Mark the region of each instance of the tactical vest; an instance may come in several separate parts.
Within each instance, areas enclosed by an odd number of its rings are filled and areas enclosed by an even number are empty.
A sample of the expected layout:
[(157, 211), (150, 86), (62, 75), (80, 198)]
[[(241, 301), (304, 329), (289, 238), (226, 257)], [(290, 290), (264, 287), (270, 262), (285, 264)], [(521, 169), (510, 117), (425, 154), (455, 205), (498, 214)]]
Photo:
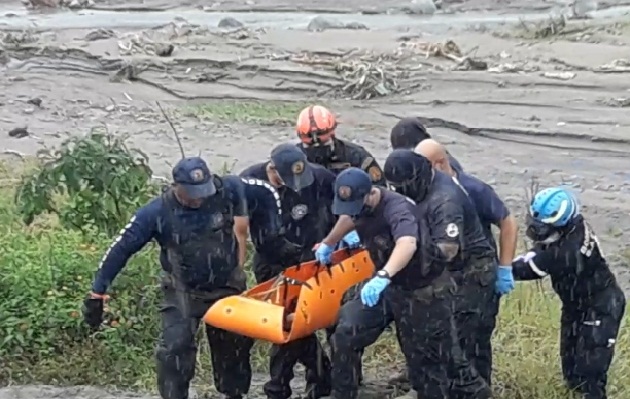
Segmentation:
[(214, 195), (207, 199), (197, 211), (201, 220), (207, 220), (202, 225), (189, 220), (183, 220), (178, 215), (182, 208), (171, 189), (167, 190), (163, 195), (163, 202), (165, 209), (167, 232), (166, 252), (167, 264), (166, 271), (171, 273), (175, 279), (185, 287), (198, 290), (209, 290), (219, 287), (225, 286), (232, 272), (238, 265), (238, 243), (233, 231), (234, 221), (234, 206), (227, 196), (220, 178), (214, 176), (214, 181), (217, 191)]
[[(422, 252), (421, 243), (418, 243), (419, 248), (410, 260), (406, 267), (397, 273), (392, 279), (392, 283), (407, 289), (415, 289), (422, 288), (431, 284), (436, 278), (440, 276), (443, 269), (428, 269), (422, 256)], [(375, 237), (367, 244), (368, 251), (377, 269), (384, 267), (391, 255), (396, 244), (392, 236), (387, 234), (383, 234)]]

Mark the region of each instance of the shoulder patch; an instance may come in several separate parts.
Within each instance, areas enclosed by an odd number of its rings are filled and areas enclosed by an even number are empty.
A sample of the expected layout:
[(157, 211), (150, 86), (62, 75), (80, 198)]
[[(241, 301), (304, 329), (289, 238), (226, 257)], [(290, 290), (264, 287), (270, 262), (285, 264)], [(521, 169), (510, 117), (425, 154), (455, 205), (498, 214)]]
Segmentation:
[(363, 160), (360, 168), (364, 170), (367, 170), (374, 161), (374, 158), (370, 156), (368, 156)]
[(454, 223), (450, 223), (446, 228), (446, 233), (448, 237), (453, 238), (457, 237), (459, 235), (459, 231), (458, 226)]
[(382, 173), (381, 169), (377, 166), (373, 166), (369, 168), (368, 172), (373, 182), (377, 182), (381, 180), (382, 178)]

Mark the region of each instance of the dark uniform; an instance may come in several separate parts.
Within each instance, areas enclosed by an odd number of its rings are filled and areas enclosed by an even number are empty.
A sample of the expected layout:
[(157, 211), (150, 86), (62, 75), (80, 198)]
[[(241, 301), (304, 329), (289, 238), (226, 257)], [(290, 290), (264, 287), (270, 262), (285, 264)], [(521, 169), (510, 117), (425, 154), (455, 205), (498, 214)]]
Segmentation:
[[(390, 135), (390, 143), (393, 149), (405, 149), (414, 150), (419, 143), (426, 139), (432, 138), (431, 136), (421, 122), (419, 118), (415, 117), (408, 117), (400, 120), (392, 129)], [(447, 151), (447, 153), (451, 167), (457, 171), (463, 171), (463, 168), (459, 162)]]
[[(332, 137), (327, 145), (314, 146), (303, 143), (297, 143), (298, 147), (306, 154), (308, 161), (325, 167), (336, 175), (350, 167), (355, 167), (366, 171), (375, 185), (386, 186), (386, 181), (381, 168), (376, 160), (366, 149), (359, 145)], [(359, 381), (363, 382), (362, 366), (358, 367)]]
[[(250, 235), (254, 243), (263, 243), (266, 237), (272, 237), (277, 235), (281, 232), (282, 222), (282, 213), (280, 193), (268, 181), (252, 177), (240, 177), (244, 184), (247, 201), (250, 230)], [(252, 222), (255, 224), (252, 228)]]
[[(250, 219), (250, 231), (256, 251), (254, 256), (253, 269), (258, 282), (266, 281), (275, 277), (288, 267), (314, 259), (313, 248), (316, 243), (320, 242), (335, 223), (335, 218), (332, 213), (334, 175), (322, 166), (308, 163), (304, 154), (292, 144), (283, 144), (272, 150), (271, 163), (284, 182), (283, 186), (277, 188), (281, 206), (281, 227), (274, 235), (268, 232), (255, 216)], [(283, 345), (272, 345), (270, 357), (270, 371), (271, 379), (264, 387), (266, 395), (272, 399), (288, 399), (291, 395), (290, 381), (294, 378), (293, 368), (298, 361), (306, 366), (307, 398), (317, 398), (328, 395), (330, 391), (330, 361), (324, 352), (316, 336), (312, 335)], [(268, 181), (267, 167), (269, 162), (252, 165), (240, 174), (243, 178), (253, 178)]]
[(337, 175), (342, 171), (350, 167), (357, 167), (367, 172), (370, 176), (373, 183), (377, 185), (385, 186), (386, 183), (381, 168), (375, 158), (366, 149), (359, 145), (333, 137), (329, 145), (321, 146), (307, 146), (301, 142), (297, 144), (300, 148), (307, 156), (309, 162), (321, 165)]
[[(449, 372), (454, 383), (451, 395), (458, 397), (477, 398), (487, 397), (491, 394), (488, 386), (474, 367), (477, 355), (477, 349), (480, 342), (480, 329), (488, 323), (483, 319), (488, 316), (486, 311), (494, 300), (497, 265), (494, 251), (487, 239), (474, 206), (462, 188), (449, 176), (433, 169), (427, 159), (412, 151), (399, 149), (392, 152), (387, 159), (385, 166), (385, 174), (389, 184), (398, 192), (407, 196), (417, 202), (424, 210), (428, 227), (426, 234), (422, 234), (423, 244), (427, 249), (429, 262), (441, 264), (450, 271), (458, 286), (455, 298), (455, 319), (458, 331), (459, 345), (454, 347), (454, 365)], [(467, 359), (461, 359), (460, 347)]]
[[(584, 394), (585, 399), (606, 399), (607, 373), (614, 354), (615, 345), (625, 308), (625, 297), (615, 278), (602, 254), (598, 239), (588, 224), (581, 215), (577, 215), (565, 226), (540, 234), (540, 224), (530, 220), (528, 236), (538, 242), (528, 254), (517, 258), (512, 264), (514, 277), (518, 280), (533, 280), (550, 276), (553, 288), (562, 301), (560, 348), (563, 375), (568, 387)], [(545, 244), (551, 232), (558, 233), (557, 240)]]
[[(496, 255), (497, 247), (492, 231), (492, 225), (499, 226), (501, 222), (510, 215), (510, 212), (493, 188), (476, 177), (460, 172), (457, 175), (457, 179), (472, 201), (475, 207), (485, 233), (487, 239), (494, 249), (498, 262), (498, 256)], [(491, 385), (492, 363), (492, 349), (491, 340), (493, 332), (496, 326), (496, 318), (498, 314), (500, 301), (500, 295), (495, 293), (486, 314), (482, 319), (478, 332), (477, 350), (474, 356), (471, 360), (479, 373), (489, 385)]]
[[(395, 323), (400, 345), (409, 366), (411, 383), (423, 399), (441, 399), (447, 397), (449, 386), (447, 366), (450, 362), (450, 351), (442, 349), (454, 346), (455, 327), (452, 312), (452, 295), (455, 285), (442, 264), (434, 263), (428, 269), (423, 261), (422, 250), (420, 245), (411, 260), (404, 268), (391, 278), (391, 283), (384, 289), (378, 302), (373, 306), (367, 306), (356, 296), (344, 304), (340, 311), (338, 324), (332, 338), (333, 350), (333, 397), (337, 399), (355, 399), (358, 394), (356, 367), (362, 350), (376, 341), (385, 328), (393, 321)], [(404, 237), (414, 238), (419, 243), (419, 209), (408, 198), (380, 187), (380, 200), (374, 208), (364, 205), (364, 198), (371, 193), (373, 186), (368, 175), (357, 168), (351, 168), (338, 175), (335, 186), (335, 214), (353, 216), (356, 229), (368, 250), (377, 270), (383, 267), (391, 255), (397, 240)], [(375, 279), (384, 278), (379, 271)], [(419, 329), (419, 325), (426, 327)]]
[[(199, 208), (191, 208), (181, 205), (171, 188), (138, 210), (105, 254), (92, 287), (93, 295), (104, 294), (111, 283), (130, 258), (153, 239), (160, 245), (160, 261), (163, 271), (162, 289), (165, 300), (161, 308), (162, 330), (156, 352), (159, 391), (163, 399), (187, 399), (189, 386), (195, 371), (196, 353), (195, 336), (201, 319), (209, 307), (219, 299), (243, 292), (246, 288), (245, 275), (238, 263), (238, 243), (233, 231), (234, 217), (247, 216), (247, 207), (243, 182), (236, 176), (220, 178), (211, 174), (205, 162), (199, 158), (185, 158), (174, 167), (173, 176), (176, 185), (184, 185), (198, 194), (205, 190), (205, 194), (190, 198), (204, 198)], [(211, 351), (214, 379), (217, 390), (230, 399), (240, 398), (248, 392), (251, 380), (250, 351), (253, 341), (245, 337), (206, 325), (206, 333)], [(99, 325), (102, 317), (102, 299), (93, 297), (86, 300), (84, 309), (86, 321), (94, 327)]]

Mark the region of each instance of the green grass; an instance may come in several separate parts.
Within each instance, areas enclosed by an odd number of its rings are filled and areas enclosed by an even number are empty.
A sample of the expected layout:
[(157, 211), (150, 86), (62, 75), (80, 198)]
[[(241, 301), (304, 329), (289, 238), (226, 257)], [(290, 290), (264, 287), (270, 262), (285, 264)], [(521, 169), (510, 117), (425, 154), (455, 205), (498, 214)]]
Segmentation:
[[(96, 334), (90, 334), (82, 324), (79, 313), (81, 301), (90, 288), (90, 282), (102, 254), (110, 244), (110, 238), (101, 236), (86, 238), (76, 232), (62, 229), (50, 218), (42, 218), (32, 227), (25, 227), (20, 221), (11, 202), (11, 192), (0, 192), (0, 385), (11, 383), (81, 384), (108, 385), (155, 391), (153, 348), (159, 329), (157, 308), (159, 301), (158, 279), (159, 269), (155, 247), (148, 248), (133, 259), (114, 284), (108, 314), (109, 326)], [(512, 294), (503, 300), (497, 329), (494, 338), (496, 398), (507, 399), (549, 399), (570, 397), (562, 386), (558, 354), (559, 303), (546, 284), (521, 283)], [(378, 342), (367, 350), (364, 363), (367, 375), (374, 374), (388, 378), (387, 365), (402, 365), (402, 359), (392, 332), (386, 332)], [(618, 343), (616, 357), (610, 375), (610, 399), (630, 399), (630, 356), (626, 323)], [(211, 378), (208, 355), (205, 345), (201, 345), (196, 385), (201, 392), (208, 391)], [(254, 369), (264, 371), (267, 365), (267, 344), (257, 342), (252, 358)]]
[(188, 116), (196, 117), (202, 120), (229, 123), (238, 123), (245, 124), (274, 126), (278, 125), (283, 126), (292, 126), (296, 120), (300, 111), (310, 103), (297, 102), (257, 101), (241, 101), (223, 100), (188, 106), (182, 110), (183, 115)]

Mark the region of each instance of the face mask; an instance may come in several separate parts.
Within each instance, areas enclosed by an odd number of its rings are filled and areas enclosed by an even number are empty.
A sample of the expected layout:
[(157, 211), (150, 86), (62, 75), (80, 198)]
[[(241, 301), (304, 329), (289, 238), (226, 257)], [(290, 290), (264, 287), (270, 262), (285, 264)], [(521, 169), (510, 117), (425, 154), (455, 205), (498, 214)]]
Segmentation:
[(536, 243), (548, 244), (552, 243), (556, 241), (560, 238), (560, 232), (553, 226), (541, 222), (528, 215), (527, 218), (527, 225), (526, 236)]
[(397, 184), (395, 183), (390, 183), (396, 192), (400, 194), (404, 195), (410, 198), (416, 202), (421, 202), (426, 196), (428, 192), (428, 186), (420, 185), (418, 179), (414, 179), (409, 181)]
[(308, 158), (313, 161), (312, 162), (320, 164), (330, 162), (334, 154), (333, 142), (328, 143), (315, 146), (310, 146), (304, 148)]

